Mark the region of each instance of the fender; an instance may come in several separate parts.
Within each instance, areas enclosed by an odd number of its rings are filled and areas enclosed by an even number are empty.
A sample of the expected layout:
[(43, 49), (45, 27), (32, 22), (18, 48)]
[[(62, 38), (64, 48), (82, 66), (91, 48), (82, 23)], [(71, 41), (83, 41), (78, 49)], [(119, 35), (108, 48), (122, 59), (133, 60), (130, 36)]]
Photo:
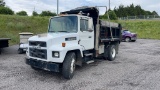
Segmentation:
[(127, 35), (126, 34), (125, 38), (128, 37), (132, 38), (130, 37), (132, 36)]
[(53, 51), (59, 52), (60, 55), (59, 58), (54, 58), (52, 57), (52, 53), (50, 54), (49, 55), (50, 58), (48, 59), (52, 62), (62, 63), (63, 62), (66, 55), (68, 51), (79, 50), (80, 50), (81, 55), (83, 58), (83, 52), (84, 48), (78, 44), (73, 43), (75, 44), (71, 43), (67, 43), (65, 47), (61, 47), (63, 46), (59, 44), (58, 45), (54, 45), (51, 47), (49, 49), (48, 53), (52, 52)]

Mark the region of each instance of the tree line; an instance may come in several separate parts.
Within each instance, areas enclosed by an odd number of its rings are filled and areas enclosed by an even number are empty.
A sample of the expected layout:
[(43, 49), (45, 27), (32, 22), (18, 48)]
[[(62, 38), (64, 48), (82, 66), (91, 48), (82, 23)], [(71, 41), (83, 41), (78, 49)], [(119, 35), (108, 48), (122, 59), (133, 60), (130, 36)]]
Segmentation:
[(122, 17), (133, 16), (146, 15), (158, 15), (156, 11), (151, 11), (153, 12), (142, 9), (140, 5), (136, 5), (136, 6), (133, 4), (129, 5), (131, 6), (127, 6), (125, 7), (124, 5), (120, 5), (117, 9), (116, 6), (113, 11), (114, 11), (117, 16), (118, 17)]
[(117, 17), (122, 17), (133, 16), (146, 15), (144, 16), (151, 15), (158, 15), (156, 11), (151, 11), (153, 12), (142, 9), (140, 5), (136, 5), (136, 7), (134, 4), (130, 4), (130, 5), (125, 7), (124, 5), (119, 5), (119, 7), (116, 7), (112, 10), (108, 10), (108, 12), (107, 12), (103, 15), (100, 16), (101, 19), (106, 19), (108, 14), (109, 14), (111, 20), (115, 20), (119, 18)]
[[(5, 6), (5, 4), (4, 0), (0, 0), (0, 14), (9, 15), (15, 15), (24, 16), (28, 16), (27, 12), (23, 10), (16, 13), (11, 9), (10, 8)], [(47, 11), (43, 11), (39, 14), (35, 11), (33, 11), (32, 14), (32, 16), (56, 16), (56, 13), (55, 12)]]

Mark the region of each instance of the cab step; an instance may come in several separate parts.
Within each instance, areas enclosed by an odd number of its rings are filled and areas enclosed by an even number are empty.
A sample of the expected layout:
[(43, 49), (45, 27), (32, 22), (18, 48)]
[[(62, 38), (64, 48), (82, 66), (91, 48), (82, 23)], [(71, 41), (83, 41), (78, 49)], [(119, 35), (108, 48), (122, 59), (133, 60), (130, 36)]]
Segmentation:
[(89, 64), (96, 62), (93, 60), (91, 60), (85, 63)]
[(87, 56), (92, 56), (94, 54), (92, 53), (88, 53), (83, 55)]

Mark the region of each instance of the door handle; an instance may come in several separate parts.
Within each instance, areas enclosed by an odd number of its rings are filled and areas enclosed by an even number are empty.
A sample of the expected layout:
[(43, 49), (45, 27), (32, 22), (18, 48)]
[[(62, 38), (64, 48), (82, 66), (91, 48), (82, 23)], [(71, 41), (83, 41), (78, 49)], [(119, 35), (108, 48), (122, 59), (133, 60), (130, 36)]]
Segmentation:
[(90, 36), (87, 38), (91, 38), (91, 36)]

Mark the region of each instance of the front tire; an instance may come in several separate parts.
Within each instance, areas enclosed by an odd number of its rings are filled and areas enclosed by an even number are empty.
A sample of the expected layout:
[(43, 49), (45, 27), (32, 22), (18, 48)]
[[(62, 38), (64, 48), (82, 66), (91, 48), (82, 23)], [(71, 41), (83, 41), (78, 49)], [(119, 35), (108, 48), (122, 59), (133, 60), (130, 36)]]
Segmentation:
[(126, 37), (125, 40), (125, 42), (130, 42), (131, 40), (131, 38), (130, 37)]
[(116, 46), (115, 45), (111, 45), (110, 47), (109, 45), (108, 52), (108, 59), (109, 61), (113, 61), (116, 57)]
[(73, 78), (75, 69), (76, 56), (74, 52), (71, 52), (67, 53), (67, 54), (65, 58), (63, 63), (62, 74), (65, 79), (69, 79)]

